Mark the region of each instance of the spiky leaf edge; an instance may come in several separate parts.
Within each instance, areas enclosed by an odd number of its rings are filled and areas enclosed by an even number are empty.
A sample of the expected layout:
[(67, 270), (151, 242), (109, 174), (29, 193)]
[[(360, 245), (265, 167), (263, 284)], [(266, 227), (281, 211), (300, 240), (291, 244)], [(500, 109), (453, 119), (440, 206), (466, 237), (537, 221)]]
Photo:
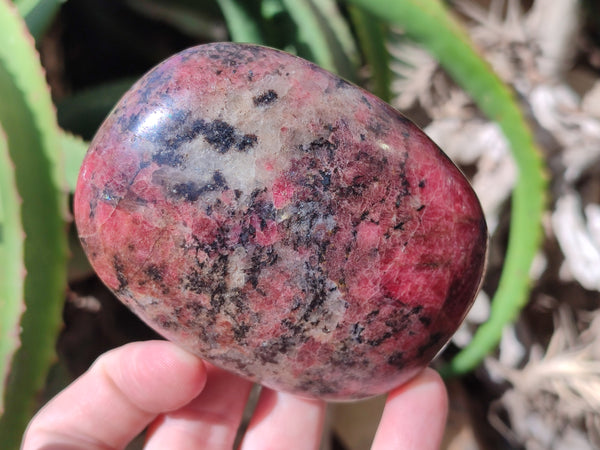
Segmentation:
[(5, 385), (10, 371), (12, 357), (20, 344), (19, 335), (21, 317), (25, 309), (24, 290), (24, 233), (21, 221), (20, 199), (15, 182), (13, 165), (8, 152), (8, 145), (4, 131), (0, 128), (0, 300), (0, 416), (4, 410)]
[(25, 280), (25, 294), (26, 310), (21, 319), (21, 346), (13, 358), (4, 401), (5, 411), (0, 420), (0, 441), (5, 449), (18, 448), (22, 434), (35, 408), (36, 396), (44, 384), (48, 368), (55, 359), (55, 342), (61, 323), (61, 315), (66, 283), (67, 244), (66, 231), (68, 189), (64, 183), (64, 179), (59, 132), (49, 91), (33, 40), (14, 5), (9, 0), (0, 0), (0, 99), (0, 122), (5, 130), (10, 154), (15, 166), (16, 184), (22, 200), (22, 220), (25, 233), (25, 265), (27, 272)]

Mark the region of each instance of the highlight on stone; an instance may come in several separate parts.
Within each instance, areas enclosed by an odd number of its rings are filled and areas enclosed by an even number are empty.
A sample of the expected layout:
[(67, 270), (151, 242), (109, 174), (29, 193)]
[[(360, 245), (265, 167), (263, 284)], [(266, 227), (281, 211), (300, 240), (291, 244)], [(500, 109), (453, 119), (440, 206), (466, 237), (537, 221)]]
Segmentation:
[(160, 334), (213, 364), (274, 389), (330, 400), (351, 400), (381, 394), (407, 381), (425, 367), (454, 333), (474, 300), (482, 277), (487, 244), (486, 225), (478, 199), (463, 175), (434, 143), (410, 121), (380, 99), (305, 60), (276, 50), (248, 44), (216, 43), (190, 48), (168, 59), (149, 72), (128, 91), (98, 131), (83, 163), (75, 196), (75, 217), (81, 241), (97, 274), (116, 296)]

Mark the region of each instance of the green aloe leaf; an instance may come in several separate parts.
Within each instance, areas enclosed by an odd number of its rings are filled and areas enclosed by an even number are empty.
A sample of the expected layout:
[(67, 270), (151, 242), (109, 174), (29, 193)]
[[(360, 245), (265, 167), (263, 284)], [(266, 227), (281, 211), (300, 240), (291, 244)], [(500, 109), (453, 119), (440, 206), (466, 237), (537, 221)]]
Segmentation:
[(176, 29), (180, 32), (195, 38), (200, 42), (221, 41), (226, 39), (226, 30), (216, 1), (178, 0), (125, 0), (126, 4), (138, 13), (148, 17), (168, 24)]
[(17, 8), (22, 17), (24, 17), (34, 9), (42, 0), (14, 0), (13, 2)]
[(392, 72), (390, 68), (390, 62), (391, 58), (386, 46), (387, 27), (385, 23), (358, 7), (351, 5), (349, 7), (349, 13), (357, 35), (360, 47), (368, 65), (372, 82), (371, 91), (385, 101), (390, 103), (392, 96), (391, 88), (392, 76)]
[(282, 0), (281, 3), (297, 27), (296, 44), (298, 55), (311, 60), (322, 67), (351, 81), (357, 81), (357, 62), (358, 52), (347, 24), (333, 0)]
[(0, 128), (0, 416), (4, 409), (3, 404), (5, 385), (10, 369), (10, 362), (19, 345), (19, 330), (21, 316), (25, 309), (24, 292), (24, 279), (25, 275), (24, 260), (24, 234), (21, 221), (20, 199), (15, 182), (12, 163), (8, 151), (8, 146), (4, 132)]
[(357, 81), (358, 51), (347, 21), (343, 16), (334, 0), (254, 0), (250, 1), (234, 0), (217, 0), (227, 24), (231, 39), (237, 42), (248, 42), (276, 47), (310, 60), (325, 68), (342, 76), (351, 81)]
[(342, 73), (347, 70), (354, 77), (359, 60), (359, 53), (354, 36), (351, 31), (348, 20), (341, 12), (336, 1), (332, 0), (312, 0), (312, 4), (324, 28), (329, 44), (332, 48), (335, 54), (336, 64), (342, 68), (338, 73)]
[(61, 4), (67, 0), (15, 0), (14, 2), (19, 12), (24, 19), (32, 36), (36, 39), (36, 41), (40, 39), (51, 23), (60, 9)]
[(13, 357), (4, 398), (5, 411), (0, 420), (0, 441), (3, 448), (18, 448), (22, 434), (36, 406), (36, 396), (43, 386), (49, 366), (56, 359), (54, 346), (61, 323), (61, 316), (66, 286), (67, 245), (66, 226), (68, 189), (64, 181), (60, 138), (50, 94), (33, 40), (12, 2), (0, 0), (0, 122), (5, 132), (10, 155), (15, 167), (14, 173), (18, 191), (22, 199), (21, 214), (25, 238), (24, 249), (26, 274), (24, 285), (26, 310), (21, 319), (20, 347)]
[(483, 112), (498, 123), (510, 144), (513, 157), (519, 170), (518, 180), (513, 193), (508, 245), (505, 257), (505, 262), (497, 290), (492, 301), (492, 308), (489, 320), (479, 328), (470, 344), (458, 354), (442, 372), (446, 375), (460, 374), (472, 370), (497, 346), (506, 325), (514, 321), (529, 299), (530, 283), (529, 272), (543, 237), (541, 223), (546, 204), (546, 190), (547, 180), (544, 163), (531, 131), (511, 89), (504, 84), (478, 53), (464, 29), (439, 0), (347, 0), (353, 4), (358, 5), (379, 19), (389, 21), (402, 28), (407, 35), (426, 48), (465, 91), (469, 93)]
[(78, 176), (82, 162), (90, 144), (79, 137), (66, 132), (61, 132), (61, 147), (64, 155), (65, 167), (65, 176), (70, 192), (74, 193), (76, 186)]
[(240, 42), (260, 44), (266, 45), (263, 33), (265, 23), (261, 22), (260, 13), (260, 1), (222, 0), (217, 0), (227, 24), (228, 29), (232, 40), (236, 42)]

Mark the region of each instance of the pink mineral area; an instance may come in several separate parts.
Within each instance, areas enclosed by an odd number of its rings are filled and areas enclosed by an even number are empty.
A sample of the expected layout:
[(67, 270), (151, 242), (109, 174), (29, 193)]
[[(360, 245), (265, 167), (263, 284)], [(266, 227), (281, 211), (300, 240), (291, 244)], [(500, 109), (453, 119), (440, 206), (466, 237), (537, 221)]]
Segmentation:
[(152, 70), (125, 95), (98, 132), (83, 163), (75, 198), (75, 216), (81, 240), (97, 273), (115, 295), (159, 333), (218, 366), (275, 389), (331, 400), (357, 399), (383, 393), (404, 382), (425, 367), (458, 327), (475, 297), (483, 273), (487, 234), (481, 207), (467, 180), (437, 146), (406, 118), (374, 96), (308, 62), (282, 52), (251, 45), (221, 43), (195, 47), (179, 53)]

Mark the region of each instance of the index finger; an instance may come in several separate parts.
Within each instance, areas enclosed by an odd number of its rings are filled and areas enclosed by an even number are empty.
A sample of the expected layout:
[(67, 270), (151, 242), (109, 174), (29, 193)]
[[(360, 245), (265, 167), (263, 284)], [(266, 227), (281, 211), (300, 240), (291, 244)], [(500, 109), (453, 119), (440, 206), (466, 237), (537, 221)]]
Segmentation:
[(428, 368), (406, 384), (396, 389), (389, 394), (377, 432), (373, 443), (372, 450), (386, 450), (390, 449), (403, 450), (432, 450), (439, 449), (443, 437), (448, 409), (448, 400), (446, 388), (439, 374), (432, 369)]
[(206, 369), (201, 360), (166, 341), (134, 342), (106, 353), (95, 362), (90, 369), (48, 403), (34, 418), (25, 432), (22, 449), (65, 448), (122, 448), (146, 427), (159, 413), (179, 409), (200, 393), (206, 381)]

